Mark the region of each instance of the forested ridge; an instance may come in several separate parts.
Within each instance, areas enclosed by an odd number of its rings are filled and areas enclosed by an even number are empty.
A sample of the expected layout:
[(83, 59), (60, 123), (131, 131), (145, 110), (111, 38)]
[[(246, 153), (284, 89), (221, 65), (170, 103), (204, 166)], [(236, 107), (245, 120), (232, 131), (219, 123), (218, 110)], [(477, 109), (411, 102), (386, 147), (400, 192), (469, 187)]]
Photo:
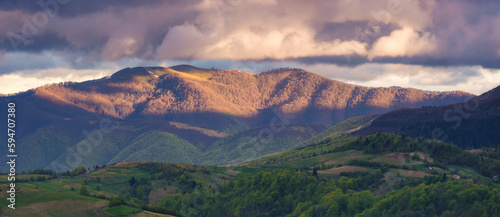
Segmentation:
[[(483, 185), (475, 185), (472, 181), (466, 182), (438, 178), (429, 183), (422, 183), (415, 187), (405, 187), (392, 191), (385, 195), (376, 196), (369, 190), (365, 190), (371, 185), (377, 184), (379, 175), (375, 174), (361, 176), (357, 178), (349, 178), (344, 176), (339, 178), (322, 178), (303, 171), (287, 170), (272, 172), (259, 172), (252, 180), (245, 177), (231, 179), (228, 183), (224, 184), (216, 191), (212, 189), (196, 191), (192, 193), (169, 195), (158, 205), (177, 210), (184, 210), (180, 212), (187, 216), (496, 216), (500, 215), (500, 189)], [(192, 213), (189, 212), (190, 208), (194, 209)]]
[(370, 126), (360, 130), (355, 134), (364, 136), (379, 132), (394, 133), (411, 137), (424, 137), (428, 139), (437, 139), (448, 143), (452, 143), (464, 149), (471, 149), (485, 147), (497, 147), (500, 143), (500, 102), (500, 87), (497, 87), (479, 96), (473, 97), (463, 102), (439, 107), (406, 108), (388, 112), (375, 119)]
[[(147, 67), (125, 68), (106, 78), (78, 83), (70, 82), (44, 86), (19, 94), (0, 98), (0, 100), (15, 100), (34, 106), (31, 111), (43, 118), (61, 117), (66, 118), (103, 116), (117, 118), (139, 118), (152, 119), (157, 118), (183, 122), (203, 126), (212, 129), (223, 129), (230, 128), (229, 124), (239, 124), (257, 126), (268, 123), (270, 109), (276, 109), (283, 113), (295, 115), (294, 123), (309, 123), (334, 124), (352, 117), (384, 112), (403, 107), (434, 106), (460, 102), (473, 95), (464, 92), (456, 91), (439, 92), (435, 91), (426, 91), (409, 88), (379, 88), (358, 86), (330, 79), (302, 69), (290, 68), (282, 68), (254, 74), (238, 70), (206, 69), (185, 65), (169, 67)], [(245, 123), (232, 123), (227, 117), (236, 117), (242, 120), (251, 119)], [(194, 120), (195, 116), (204, 120)], [(209, 124), (206, 119), (210, 119), (213, 123)]]

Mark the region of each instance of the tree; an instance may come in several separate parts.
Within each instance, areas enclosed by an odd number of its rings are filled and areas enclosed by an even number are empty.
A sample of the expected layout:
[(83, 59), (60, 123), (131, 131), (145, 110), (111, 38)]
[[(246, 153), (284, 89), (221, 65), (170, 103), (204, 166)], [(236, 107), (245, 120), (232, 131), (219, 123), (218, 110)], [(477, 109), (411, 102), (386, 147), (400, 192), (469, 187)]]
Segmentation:
[(314, 166), (312, 175), (317, 177), (318, 176), (317, 167), (315, 167)]
[(135, 177), (133, 175), (129, 180), (129, 182), (130, 186), (134, 185), (137, 181)]
[(90, 192), (87, 185), (86, 184), (82, 184), (80, 188), (80, 195), (89, 196), (90, 194)]
[(144, 187), (141, 185), (139, 185), (136, 190), (136, 194), (140, 199), (143, 195), (144, 191)]
[(123, 204), (123, 200), (122, 202), (121, 198), (117, 197), (113, 197), (110, 202), (108, 206), (111, 207), (115, 206), (119, 206)]
[(46, 180), (46, 177), (44, 176), (37, 176), (36, 181), (42, 181)]
[(179, 183), (184, 184), (187, 180), (185, 175), (184, 174), (180, 176), (179, 179)]
[(79, 175), (83, 174), (87, 172), (87, 168), (84, 166), (78, 166), (80, 167), (76, 168), (69, 173), (73, 176), (78, 175)]

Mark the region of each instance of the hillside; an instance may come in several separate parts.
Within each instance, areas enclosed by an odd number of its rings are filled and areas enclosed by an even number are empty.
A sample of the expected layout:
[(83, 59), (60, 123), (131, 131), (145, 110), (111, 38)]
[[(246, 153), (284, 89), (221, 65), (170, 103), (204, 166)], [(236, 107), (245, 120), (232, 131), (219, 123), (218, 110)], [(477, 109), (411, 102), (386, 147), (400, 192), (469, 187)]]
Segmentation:
[[(21, 171), (49, 168), (59, 171), (67, 171), (81, 165), (91, 168), (97, 165), (101, 166), (126, 160), (205, 164), (238, 163), (271, 153), (286, 151), (326, 129), (324, 125), (290, 125), (277, 131), (272, 135), (264, 134), (258, 137), (262, 130), (270, 129), (265, 126), (246, 130), (231, 135), (216, 131), (175, 122), (138, 120), (115, 120), (108, 131), (99, 128), (100, 122), (89, 120), (63, 120), (61, 121), (54, 121), (38, 129), (18, 141), (17, 152), (24, 157), (16, 166)], [(262, 147), (257, 150), (255, 146), (260, 143)], [(6, 160), (6, 156), (0, 156), (0, 160)]]
[(422, 137), (450, 142), (464, 148), (497, 147), (500, 143), (500, 103), (500, 86), (479, 96), (470, 99), (464, 102), (440, 107), (410, 108), (401, 109), (386, 113), (375, 119), (371, 125), (356, 132), (355, 135), (369, 135), (378, 132), (386, 132), (415, 137)]
[(221, 131), (229, 131), (268, 124), (270, 119), (275, 116), (273, 109), (288, 115), (290, 123), (334, 124), (351, 117), (380, 113), (404, 107), (439, 106), (463, 101), (472, 94), (457, 91), (447, 92), (424, 91), (410, 88), (375, 88), (358, 86), (329, 79), (301, 69), (277, 69), (256, 74), (236, 70), (204, 69), (186, 65), (181, 65), (168, 68), (156, 67), (147, 67), (127, 68), (119, 71), (107, 78), (79, 83), (68, 83), (41, 87), (13, 96), (1, 97), (3, 101), (14, 100), (20, 104), (20, 113), (30, 118), (47, 119), (109, 117), (121, 119), (163, 119)]
[(269, 130), (268, 126), (259, 127), (244, 131), (224, 138), (212, 144), (199, 159), (197, 163), (212, 165), (215, 164), (223, 164), (221, 165), (236, 164), (254, 159), (269, 154), (278, 153), (292, 149), (298, 146), (308, 139), (317, 135), (326, 129), (326, 127), (322, 125), (316, 125), (306, 124), (300, 125), (296, 124), (286, 126), (275, 132), (269, 135), (268, 136)]
[[(304, 141), (313, 138), (302, 146), (325, 138), (319, 134), (329, 126), (353, 117), (384, 112), (403, 107), (435, 106), (460, 102), (473, 95), (459, 91), (445, 92), (424, 91), (410, 88), (375, 88), (353, 85), (329, 79), (305, 70), (284, 68), (255, 74), (236, 70), (206, 69), (185, 65), (167, 68), (159, 67), (140, 67), (123, 69), (109, 77), (78, 83), (67, 83), (44, 86), (14, 95), (0, 97), (0, 102), (16, 102), (16, 137), (19, 155), (26, 159), (19, 163), (18, 170), (52, 168), (58, 171), (66, 171), (81, 165), (91, 167), (126, 160), (170, 162), (208, 164), (232, 164), (248, 161), (265, 155), (286, 151), (301, 145)], [(345, 133), (344, 127), (340, 125), (331, 132)], [(103, 122), (111, 126), (112, 130), (102, 129)], [(92, 143), (91, 138), (100, 138), (97, 143)], [(1, 107), (0, 112), (6, 113), (7, 107)], [(0, 130), (5, 129), (6, 125), (1, 125)], [(2, 154), (0, 160), (6, 159)], [(361, 122), (369, 121), (361, 118)]]
[[(500, 149), (474, 153), (462, 150), (454, 145), (436, 141), (385, 134), (375, 134), (331, 145), (328, 152), (284, 163), (244, 166), (223, 167), (149, 162), (122, 162), (104, 167), (97, 167), (80, 175), (69, 172), (55, 173), (51, 171), (39, 170), (18, 176), (19, 195), (19, 210), (23, 215), (64, 216), (72, 215), (101, 216), (163, 216), (167, 215), (182, 216), (393, 216), (498, 216), (500, 208), (500, 182), (498, 178)], [(18, 212), (8, 209), (3, 212), (8, 216), (17, 216)], [(6, 187), (6, 174), (0, 177), (1, 189)], [(51, 201), (56, 201), (62, 206), (55, 208)], [(312, 150), (318, 144), (304, 146)], [(2, 205), (9, 203), (5, 200)]]

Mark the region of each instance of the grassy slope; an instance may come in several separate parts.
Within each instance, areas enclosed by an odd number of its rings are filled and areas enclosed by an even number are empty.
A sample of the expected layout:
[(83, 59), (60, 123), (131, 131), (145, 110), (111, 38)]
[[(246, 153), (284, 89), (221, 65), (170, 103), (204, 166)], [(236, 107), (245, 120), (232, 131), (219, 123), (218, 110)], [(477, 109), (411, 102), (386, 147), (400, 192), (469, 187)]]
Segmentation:
[(85, 136), (80, 132), (84, 129), (92, 129), (90, 124), (87, 122), (75, 122), (73, 123), (69, 123), (67, 127), (60, 127), (61, 123), (55, 123), (38, 129), (34, 132), (17, 142), (17, 151), (20, 156), (23, 156), (23, 160), (17, 166), (19, 170), (37, 169), (41, 165), (45, 166), (54, 160), (68, 148), (83, 138)]
[(374, 115), (369, 115), (350, 118), (335, 125), (322, 132), (311, 138), (301, 143), (301, 146), (305, 146), (320, 142), (321, 141), (328, 138), (334, 138), (340, 136), (345, 133), (348, 132), (360, 129), (369, 125), (373, 120), (379, 116), (379, 113)]
[[(25, 171), (48, 167), (60, 171), (70, 170), (77, 166), (82, 165), (92, 168), (96, 165), (108, 165), (113, 158), (120, 159), (112, 162), (128, 159), (146, 161), (151, 160), (144, 149), (154, 149), (175, 156), (176, 160), (171, 162), (188, 162), (193, 163), (192, 157), (196, 155), (198, 149), (202, 150), (216, 141), (228, 135), (223, 133), (198, 127), (194, 127), (184, 124), (164, 122), (146, 121), (133, 122), (127, 121), (113, 121), (113, 130), (108, 133), (95, 133), (88, 137), (83, 132), (93, 132), (99, 129), (99, 121), (92, 121), (72, 120), (68, 121), (54, 121), (28, 135), (16, 142), (18, 154), (23, 156), (23, 160), (18, 163), (17, 167), (18, 171)], [(127, 158), (125, 152), (130, 154), (133, 149), (141, 152)], [(193, 148), (189, 141), (196, 143), (199, 147)], [(68, 126), (61, 122), (73, 122)], [(173, 141), (169, 148), (164, 145)], [(155, 138), (146, 139), (145, 134)], [(183, 152), (189, 149), (188, 156)], [(0, 159), (6, 160), (3, 154)], [(97, 143), (93, 144), (92, 137)], [(171, 136), (175, 134), (178, 139)], [(1, 138), (6, 137), (2, 133)], [(165, 161), (157, 158), (158, 161)], [(169, 139), (164, 141), (164, 137)]]
[(330, 139), (330, 138), (318, 143), (315, 143), (311, 145), (300, 147), (279, 154), (267, 156), (255, 161), (248, 163), (251, 165), (257, 165), (278, 164), (291, 161), (297, 161), (316, 156), (343, 144), (354, 139), (354, 137), (346, 135), (341, 136), (337, 137)]
[[(59, 192), (48, 190), (41, 190), (26, 188), (21, 185), (21, 190), (16, 195), (16, 210), (6, 208), (9, 202), (6, 200), (1, 200), (0, 203), (4, 212), (2, 216), (11, 216), (15, 217), (20, 216), (58, 216), (62, 217), (69, 216), (98, 216), (98, 210), (108, 204), (107, 201), (64, 192)], [(1, 191), (2, 198), (7, 198), (5, 191)], [(4, 189), (5, 185), (1, 187)]]
[(351, 118), (337, 124), (299, 144), (297, 148), (281, 153), (268, 154), (255, 162), (249, 163), (252, 165), (260, 165), (270, 163), (281, 163), (299, 160), (321, 154), (328, 150), (329, 150), (336, 146), (344, 143), (353, 139), (354, 138), (346, 134), (349, 132), (363, 128), (369, 125), (373, 119), (379, 116), (376, 114), (374, 115), (370, 115)]
[(173, 134), (155, 131), (152, 131), (145, 133), (134, 140), (131, 144), (121, 151), (109, 161), (112, 163), (123, 161), (135, 161), (133, 160), (142, 161), (169, 162), (174, 163), (193, 163), (200, 154), (200, 151), (190, 143), (185, 140), (178, 137)]
[(269, 127), (266, 126), (249, 130), (221, 139), (210, 147), (202, 156), (201, 160), (196, 163), (209, 164), (215, 164), (224, 162), (237, 163), (254, 159), (267, 154), (286, 151), (298, 146), (302, 141), (315, 135), (325, 128), (320, 125), (290, 125), (283, 129), (276, 132), (272, 132)]
[[(77, 152), (81, 158), (79, 165), (83, 165), (89, 168), (91, 168), (97, 165), (103, 165), (108, 164), (110, 159), (114, 157), (127, 147), (134, 138), (140, 135), (143, 130), (139, 129), (133, 129), (121, 127), (116, 129), (110, 133), (103, 135), (96, 146), (87, 138), (85, 138), (74, 145), (68, 150), (72, 150), (62, 154), (53, 162), (49, 165), (52, 166), (58, 162), (62, 164), (56, 164), (59, 165), (66, 166), (66, 170), (71, 170), (73, 169), (72, 165), (67, 164), (67, 159), (71, 159), (71, 156), (74, 156), (74, 152)], [(94, 134), (95, 138), (99, 138), (98, 135)]]
[(112, 207), (105, 210), (105, 212), (111, 215), (118, 216), (124, 216), (134, 214), (140, 212), (140, 210), (139, 209), (123, 206), (114, 206), (116, 207)]

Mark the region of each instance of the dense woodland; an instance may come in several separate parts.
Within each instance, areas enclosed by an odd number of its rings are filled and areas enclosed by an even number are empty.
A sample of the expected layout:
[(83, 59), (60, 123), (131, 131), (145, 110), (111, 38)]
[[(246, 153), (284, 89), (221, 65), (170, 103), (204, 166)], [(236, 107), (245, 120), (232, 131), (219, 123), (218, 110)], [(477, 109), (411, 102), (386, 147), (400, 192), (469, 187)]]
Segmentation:
[(367, 188), (379, 182), (377, 175), (366, 175), (355, 178), (344, 177), (327, 179), (315, 176), (309, 172), (290, 170), (281, 170), (274, 172), (260, 172), (253, 180), (245, 177), (232, 179), (227, 183), (223, 184), (219, 189), (201, 189), (191, 193), (168, 195), (159, 205), (176, 210), (182, 210), (181, 214), (188, 216), (346, 216), (459, 216), (495, 216), (500, 215), (500, 189), (487, 186), (476, 185), (471, 182), (452, 181), (441, 178), (433, 180), (429, 183), (422, 183), (415, 187), (404, 187), (382, 196), (376, 196)]

